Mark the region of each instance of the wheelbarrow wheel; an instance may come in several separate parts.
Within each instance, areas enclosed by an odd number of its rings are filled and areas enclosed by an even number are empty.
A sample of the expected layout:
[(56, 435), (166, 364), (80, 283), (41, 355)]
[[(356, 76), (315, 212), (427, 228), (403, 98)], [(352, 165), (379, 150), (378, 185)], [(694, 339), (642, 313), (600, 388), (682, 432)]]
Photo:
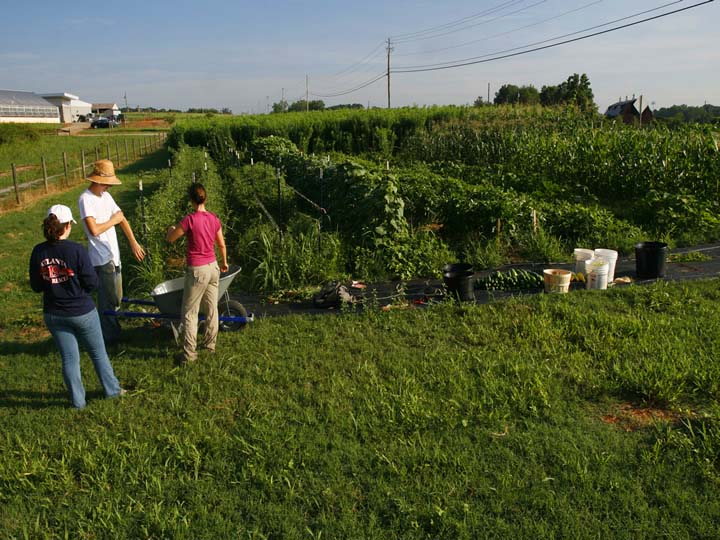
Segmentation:
[[(244, 307), (240, 302), (233, 300), (222, 301), (218, 307), (219, 309), (219, 315), (222, 317), (247, 317), (248, 313)], [(236, 322), (220, 321), (219, 325), (220, 331), (233, 331), (243, 329), (247, 323), (243, 322)]]

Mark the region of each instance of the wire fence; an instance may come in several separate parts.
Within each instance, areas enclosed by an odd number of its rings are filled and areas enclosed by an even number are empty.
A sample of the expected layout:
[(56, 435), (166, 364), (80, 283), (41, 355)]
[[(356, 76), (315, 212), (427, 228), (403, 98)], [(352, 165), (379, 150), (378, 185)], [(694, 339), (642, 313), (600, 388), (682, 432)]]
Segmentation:
[(38, 163), (18, 165), (12, 162), (10, 171), (0, 171), (0, 181), (4, 178), (12, 178), (12, 185), (2, 186), (5, 182), (0, 182), (0, 208), (6, 209), (22, 205), (25, 201), (42, 193), (48, 193), (73, 186), (85, 180), (86, 174), (92, 171), (94, 162), (100, 159), (110, 159), (118, 169), (139, 159), (144, 156), (161, 148), (167, 136), (164, 132), (130, 138), (109, 140), (89, 151), (84, 149), (77, 152), (63, 152), (59, 155), (42, 155)]

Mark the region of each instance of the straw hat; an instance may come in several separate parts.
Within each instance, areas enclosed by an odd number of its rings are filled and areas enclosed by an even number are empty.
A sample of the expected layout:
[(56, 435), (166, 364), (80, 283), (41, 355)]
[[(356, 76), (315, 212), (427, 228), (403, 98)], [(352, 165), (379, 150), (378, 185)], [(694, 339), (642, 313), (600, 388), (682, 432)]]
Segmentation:
[(114, 166), (111, 160), (105, 159), (95, 161), (93, 172), (86, 178), (95, 183), (107, 185), (120, 185), (121, 181), (115, 176)]

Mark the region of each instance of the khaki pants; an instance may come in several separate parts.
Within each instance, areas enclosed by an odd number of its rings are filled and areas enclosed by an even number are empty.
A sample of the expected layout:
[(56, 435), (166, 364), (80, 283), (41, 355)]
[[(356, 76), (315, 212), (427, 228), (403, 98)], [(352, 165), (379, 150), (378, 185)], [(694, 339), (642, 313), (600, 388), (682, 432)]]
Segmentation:
[(197, 344), (198, 314), (202, 312), (206, 317), (206, 327), (203, 342), (203, 347), (211, 350), (215, 349), (219, 325), (217, 305), (218, 301), (218, 290), (220, 271), (217, 262), (213, 262), (206, 265), (193, 267), (188, 266), (185, 273), (182, 309), (183, 339), (183, 354), (187, 360), (195, 360), (197, 356), (196, 348)]

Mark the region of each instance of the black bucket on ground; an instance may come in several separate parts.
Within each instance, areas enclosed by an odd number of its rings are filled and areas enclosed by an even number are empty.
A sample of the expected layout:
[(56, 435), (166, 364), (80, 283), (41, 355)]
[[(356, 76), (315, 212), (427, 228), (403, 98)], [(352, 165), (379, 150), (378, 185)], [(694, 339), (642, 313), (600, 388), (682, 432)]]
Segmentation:
[(443, 267), (443, 282), (449, 294), (461, 301), (475, 301), (474, 290), (474, 270), (472, 265), (465, 263), (456, 263), (454, 264), (448, 264)]
[(635, 245), (636, 269), (636, 274), (638, 278), (650, 279), (655, 278), (664, 277), (666, 268), (666, 264), (668, 249), (667, 243), (651, 241), (653, 242), (642, 242)]

